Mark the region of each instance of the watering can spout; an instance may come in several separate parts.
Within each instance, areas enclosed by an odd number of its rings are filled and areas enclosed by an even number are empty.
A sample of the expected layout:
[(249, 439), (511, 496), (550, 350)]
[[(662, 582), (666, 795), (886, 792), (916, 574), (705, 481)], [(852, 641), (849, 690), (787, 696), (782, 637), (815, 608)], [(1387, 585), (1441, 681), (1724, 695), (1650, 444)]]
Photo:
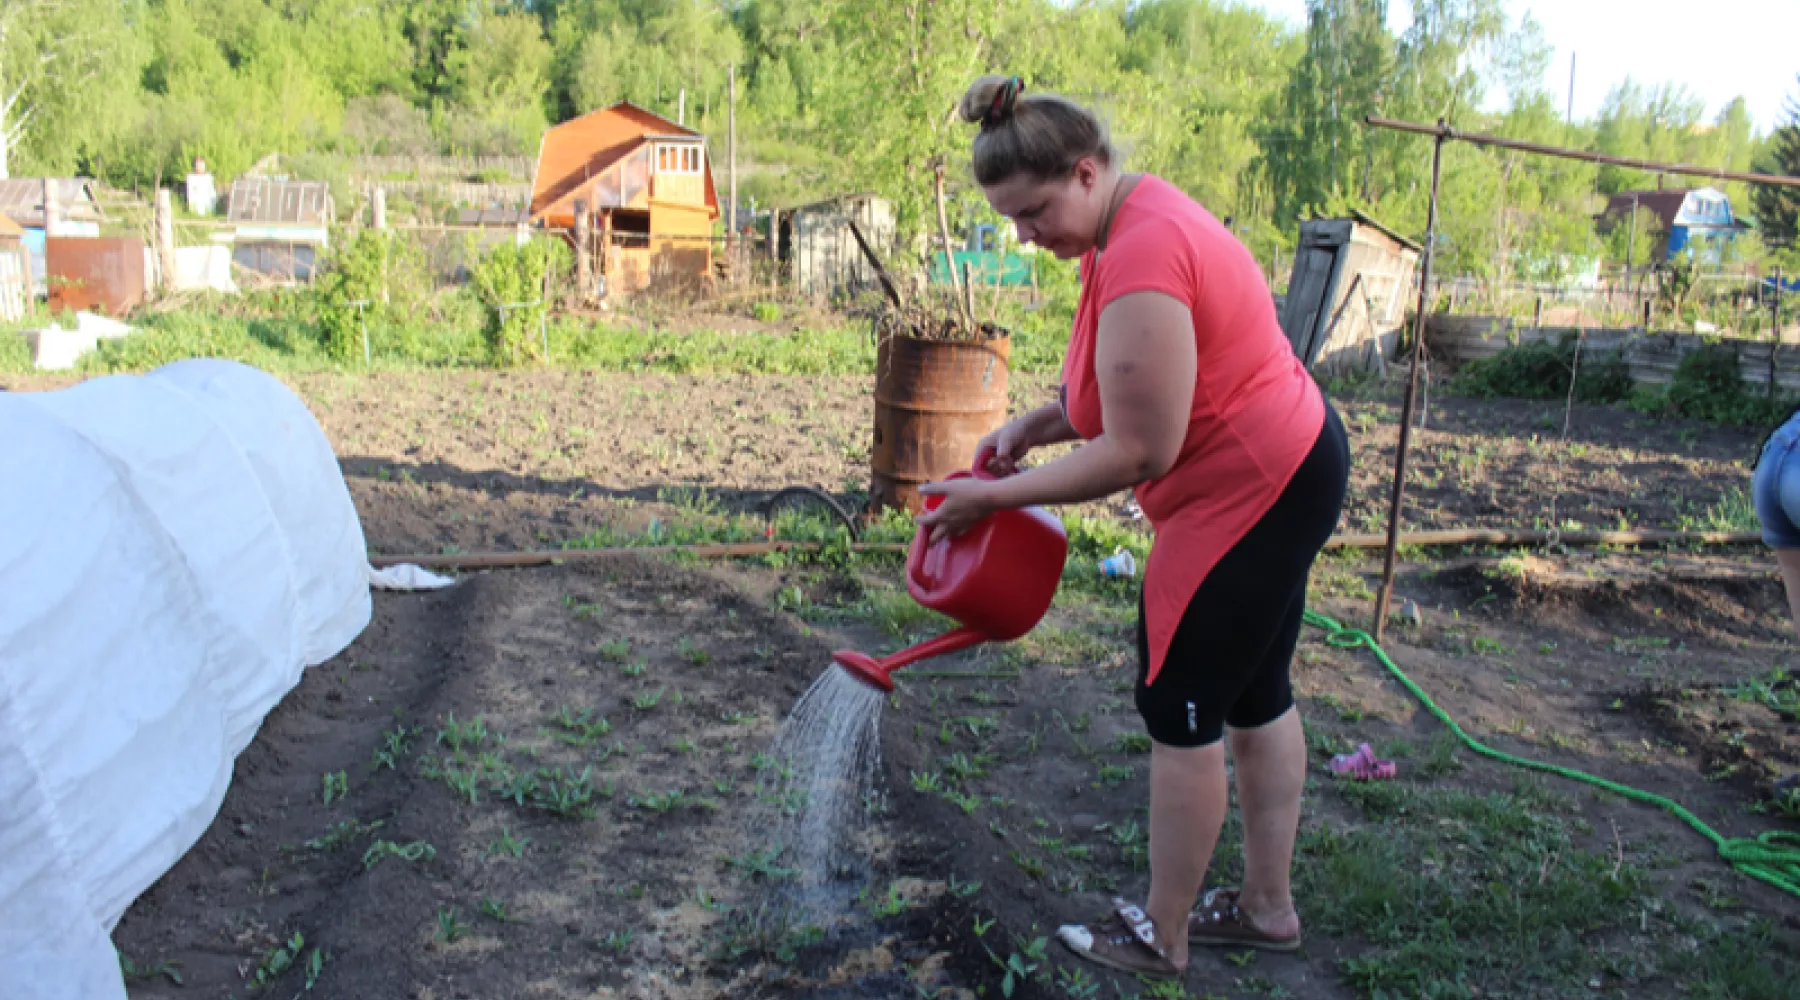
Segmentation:
[(860, 652), (849, 650), (836, 651), (832, 659), (854, 677), (884, 691), (892, 691), (895, 686), (891, 676), (893, 672), (920, 660), (952, 653), (988, 641), (991, 637), (987, 633), (965, 626), (878, 660)]
[[(892, 672), (922, 659), (945, 655), (988, 641), (1010, 641), (1030, 631), (1045, 614), (1058, 587), (1067, 552), (1067, 536), (1060, 521), (1041, 508), (1033, 507), (991, 513), (962, 535), (931, 542), (929, 528), (920, 529), (909, 550), (906, 572), (908, 592), (917, 603), (955, 619), (962, 627), (879, 660), (855, 651), (837, 651), (833, 660), (858, 680), (885, 691), (893, 690)], [(990, 479), (985, 470), (991, 451), (978, 455), (975, 471), (952, 474), (951, 479), (973, 476)], [(928, 498), (927, 509), (935, 508), (941, 497)]]

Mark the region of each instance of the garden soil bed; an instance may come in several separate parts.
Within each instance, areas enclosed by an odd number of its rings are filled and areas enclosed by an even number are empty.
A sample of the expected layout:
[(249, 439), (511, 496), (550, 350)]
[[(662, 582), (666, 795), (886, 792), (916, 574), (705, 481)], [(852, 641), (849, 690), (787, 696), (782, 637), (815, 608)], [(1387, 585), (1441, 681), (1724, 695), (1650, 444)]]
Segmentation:
[[(883, 719), (885, 814), (871, 817), (855, 901), (823, 937), (773, 908), (755, 780), (778, 723), (838, 647), (888, 648), (933, 626), (902, 598), (893, 564), (848, 567), (612, 560), (466, 576), (448, 592), (377, 596), (375, 624), (344, 654), (308, 673), (240, 759), (223, 811), (197, 847), (130, 909), (114, 938), (137, 970), (133, 997), (532, 997), (990, 996), (1003, 988), (1002, 962), (1034, 967), (1015, 995), (1129, 997), (1149, 988), (1096, 973), (1042, 942), (1058, 922), (1097, 916), (1114, 893), (1143, 898), (1147, 767), (1131, 702), (1132, 591), (1074, 572), (1045, 625), (1015, 645), (972, 651), (903, 677)], [(1333, 647), (1309, 628), (1294, 666), (1313, 762), (1297, 872), (1308, 947), (1293, 958), (1198, 953), (1185, 982), (1195, 996), (1565, 995), (1794, 997), (1800, 904), (1721, 865), (1709, 844), (1672, 816), (1558, 779), (1529, 777), (1459, 749), (1366, 652)], [(1400, 581), (1424, 622), (1389, 630), (1393, 658), (1480, 740), (1673, 797), (1730, 837), (1800, 826), (1765, 810), (1769, 776), (1797, 766), (1792, 720), (1727, 694), (1797, 660), (1780, 590), (1765, 552), (1580, 553), (1551, 549), (1503, 561), (1502, 553), (1414, 554)], [(597, 533), (633, 534), (709, 512), (753, 511), (780, 486), (809, 482), (851, 499), (867, 482), (868, 380), (437, 372), (291, 377), (337, 448), (373, 553), (448, 552), (557, 546)], [(1582, 407), (1565, 445), (1556, 407), (1433, 397), (1418, 449), (1407, 526), (1743, 527), (1752, 433)], [(1394, 399), (1341, 399), (1356, 457), (1346, 532), (1379, 527), (1396, 430)], [(1314, 572), (1313, 606), (1363, 624), (1379, 562), (1341, 553)], [(1333, 782), (1325, 761), (1364, 740), (1400, 763), (1399, 781), (1371, 787)], [(1456, 924), (1492, 897), (1548, 922)], [(1237, 826), (1228, 824), (1214, 881), (1242, 870)], [(298, 962), (271, 990), (252, 990), (256, 975), (291, 950)], [(1016, 378), (1016, 406), (1049, 397), (1048, 382)], [(5, 388), (48, 388), (57, 380), (8, 377)], [(1758, 765), (1722, 775), (1744, 746)], [(153, 971), (172, 961), (185, 986)]]
[[(337, 451), (375, 553), (500, 551), (565, 543), (596, 531), (640, 532), (701, 494), (723, 511), (757, 511), (773, 492), (788, 485), (816, 485), (856, 505), (868, 486), (872, 379), (859, 377), (625, 375), (561, 371), (421, 371), (358, 375), (304, 374), (286, 377), (320, 420)], [(1711, 526), (1718, 515), (1747, 519), (1748, 464), (1758, 431), (1655, 418), (1616, 407), (1577, 407), (1566, 444), (1560, 406), (1530, 401), (1461, 399), (1432, 393), (1424, 428), (1413, 439), (1406, 525), (1410, 529), (1493, 527), (1677, 528)], [(1342, 531), (1384, 531), (1399, 406), (1389, 397), (1337, 399), (1350, 432), (1355, 466)], [(1014, 411), (1053, 398), (1053, 385), (1041, 376), (1015, 375), (1011, 381)], [(49, 388), (69, 383), (67, 376), (0, 376), (0, 389)], [(1088, 506), (1091, 513), (1112, 514), (1116, 501)]]
[[(1130, 705), (1129, 602), (1067, 591), (1047, 624), (1015, 646), (978, 650), (905, 675), (883, 718), (884, 811), (863, 834), (867, 868), (847, 875), (860, 894), (823, 937), (772, 909), (776, 890), (755, 874), (758, 759), (785, 713), (841, 643), (881, 649), (899, 641), (867, 610), (893, 591), (891, 569), (695, 565), (622, 556), (579, 565), (470, 575), (444, 593), (377, 596), (375, 624), (343, 655), (308, 673), (241, 758), (223, 810), (200, 844), (130, 910), (114, 938), (140, 968), (177, 961), (185, 986), (153, 978), (132, 983), (132, 997), (242, 996), (271, 951), (301, 935), (300, 963), (268, 995), (301, 994), (312, 949), (322, 957), (310, 997), (544, 997), (967, 996), (1000, 988), (999, 961), (1020, 953), (1037, 969), (1015, 996), (1067, 995), (1056, 983), (1127, 997), (1145, 987), (1086, 969), (1043, 939), (1058, 922), (1097, 916), (1115, 892), (1142, 899), (1147, 765)], [(1703, 752), (1634, 710), (1633, 693), (1751, 674), (1787, 648), (1770, 635), (1778, 588), (1746, 590), (1761, 623), (1652, 626), (1656, 615), (1609, 615), (1528, 589), (1494, 598), (1489, 576), (1408, 576), (1427, 621), (1389, 642), (1400, 664), (1479, 736), (1513, 752), (1575, 766), (1677, 798), (1731, 836), (1770, 826), (1745, 810), (1747, 789), (1707, 780)], [(1300, 865), (1303, 909), (1324, 910), (1334, 864), (1319, 845), (1397, 820), (1324, 775), (1327, 754), (1367, 739), (1402, 762), (1392, 794), (1517, 797), (1571, 817), (1569, 849), (1643, 869), (1657, 908), (1595, 937), (1634, 972), (1536, 983), (1530, 996), (1687, 996), (1680, 969), (1654, 964), (1696, 915), (1776, 920), (1768, 961), (1792, 959), (1800, 905), (1723, 868), (1700, 837), (1663, 813), (1442, 750), (1439, 728), (1364, 654), (1333, 648), (1309, 629), (1294, 668), (1315, 751)], [(1299, 957), (1262, 957), (1249, 966), (1199, 950), (1186, 980), (1196, 996), (1361, 996), (1344, 971), (1380, 943), (1321, 921)], [(590, 769), (593, 815), (571, 817), (503, 795), (506, 774)], [(366, 859), (378, 841), (431, 844), (431, 857)], [(1242, 865), (1233, 824), (1213, 880), (1230, 881)], [(1314, 605), (1351, 619), (1364, 603), (1317, 592)], [(1512, 970), (1475, 970), (1472, 985), (1501, 992)], [(1324, 565), (1319, 579), (1373, 573), (1372, 564)], [(348, 794), (323, 802), (322, 777), (342, 771)], [(410, 734), (392, 769), (379, 763), (393, 733)], [(458, 771), (483, 773), (472, 794), (454, 785)]]

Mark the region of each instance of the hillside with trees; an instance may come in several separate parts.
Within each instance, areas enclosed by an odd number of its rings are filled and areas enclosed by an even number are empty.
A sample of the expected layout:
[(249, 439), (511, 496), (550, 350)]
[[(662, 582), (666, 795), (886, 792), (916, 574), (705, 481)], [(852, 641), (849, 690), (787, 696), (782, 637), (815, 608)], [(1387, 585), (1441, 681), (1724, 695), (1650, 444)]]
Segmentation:
[[(1430, 143), (1363, 127), (1365, 114), (1452, 123), (1529, 140), (1738, 169), (1790, 165), (1800, 144), (1784, 131), (1772, 143), (1759, 136), (1740, 99), (1713, 115), (1687, 90), (1617, 81), (1596, 120), (1570, 123), (1542, 84), (1551, 49), (1534, 21), (1508, 21), (1501, 0), (1410, 0), (1411, 28), (1390, 33), (1387, 0), (1309, 0), (1310, 22), (1298, 31), (1253, 10), (1217, 0), (543, 0), (517, 4), (440, 0), (30, 0), (0, 7), (0, 167), (16, 176), (83, 173), (127, 189), (167, 184), (200, 155), (226, 180), (276, 152), (299, 174), (338, 179), (353, 156), (451, 153), (531, 156), (546, 125), (623, 98), (672, 117), (683, 102), (688, 125), (722, 136), (728, 67), (737, 67), (744, 192), (764, 204), (791, 204), (828, 193), (872, 189), (897, 201), (906, 229), (922, 224), (933, 164), (946, 158), (956, 169), (972, 136), (949, 112), (970, 78), (990, 70), (1022, 74), (1034, 89), (1062, 92), (1103, 109), (1133, 167), (1164, 174), (1234, 224), (1262, 258), (1292, 234), (1297, 217), (1358, 207), (1411, 234), (1424, 229)], [(1455, 145), (1446, 154), (1443, 215), (1451, 273), (1551, 280), (1568, 259), (1609, 251), (1590, 222), (1610, 192), (1657, 184), (1645, 174)], [(1789, 233), (1793, 210), (1756, 202)], [(1730, 187), (1740, 213), (1752, 210), (1749, 191)], [(979, 210), (965, 188), (962, 208)]]

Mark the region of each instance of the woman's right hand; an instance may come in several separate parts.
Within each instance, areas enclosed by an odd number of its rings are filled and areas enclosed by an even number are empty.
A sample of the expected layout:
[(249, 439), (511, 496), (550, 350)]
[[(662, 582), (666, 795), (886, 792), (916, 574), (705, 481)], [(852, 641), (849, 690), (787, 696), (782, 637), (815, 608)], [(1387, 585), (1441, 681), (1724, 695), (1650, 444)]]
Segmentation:
[(991, 451), (984, 470), (995, 477), (1005, 477), (1018, 472), (1018, 464), (1035, 444), (1032, 438), (1032, 423), (1035, 413), (1027, 413), (981, 438), (976, 450), (977, 457)]

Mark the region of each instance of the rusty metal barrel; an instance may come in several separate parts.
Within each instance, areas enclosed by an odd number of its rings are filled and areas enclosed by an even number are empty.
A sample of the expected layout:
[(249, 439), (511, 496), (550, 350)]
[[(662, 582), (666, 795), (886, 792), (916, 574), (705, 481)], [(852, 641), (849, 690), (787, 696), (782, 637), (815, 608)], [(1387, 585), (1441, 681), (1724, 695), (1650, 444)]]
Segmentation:
[(884, 333), (878, 343), (872, 463), (871, 510), (894, 508), (916, 513), (921, 509), (917, 487), (969, 466), (980, 438), (1005, 423), (1008, 406), (1008, 364), (1011, 338), (1001, 330), (980, 340), (939, 340)]

